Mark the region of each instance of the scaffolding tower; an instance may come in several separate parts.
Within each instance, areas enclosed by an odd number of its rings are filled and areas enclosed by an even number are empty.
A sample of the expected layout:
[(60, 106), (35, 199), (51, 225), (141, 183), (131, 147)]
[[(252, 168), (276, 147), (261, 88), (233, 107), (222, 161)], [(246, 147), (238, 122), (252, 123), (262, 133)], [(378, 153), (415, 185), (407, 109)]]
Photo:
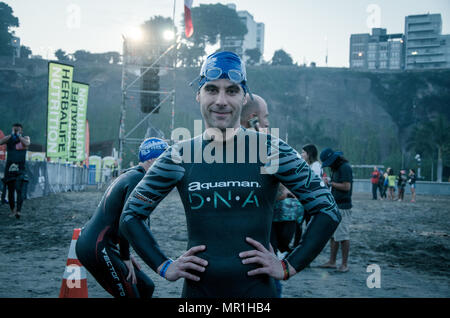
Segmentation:
[[(181, 39), (175, 39), (164, 45), (157, 43), (142, 43), (136, 44), (130, 39), (123, 36), (122, 76), (121, 85), (121, 105), (119, 135), (119, 149), (118, 153), (119, 165), (119, 169), (123, 170), (123, 158), (126, 145), (138, 145), (143, 141), (143, 137), (157, 137), (165, 139), (163, 132), (155, 128), (151, 123), (152, 116), (156, 114), (161, 107), (171, 106), (171, 121), (170, 132), (174, 127), (175, 103), (176, 92), (175, 88), (177, 56), (177, 47)], [(158, 94), (160, 98), (160, 102), (148, 113), (143, 113), (144, 117), (133, 127), (125, 127), (125, 121), (129, 108), (130, 100), (136, 100), (140, 104), (141, 94)], [(167, 81), (168, 85), (164, 90), (149, 90), (143, 89), (141, 84), (144, 75), (151, 70), (155, 70), (161, 75), (162, 73), (167, 74), (169, 79), (171, 72), (172, 74), (171, 80)], [(133, 136), (138, 127), (142, 127), (144, 124), (147, 128), (145, 136)], [(132, 152), (136, 149), (129, 148)]]

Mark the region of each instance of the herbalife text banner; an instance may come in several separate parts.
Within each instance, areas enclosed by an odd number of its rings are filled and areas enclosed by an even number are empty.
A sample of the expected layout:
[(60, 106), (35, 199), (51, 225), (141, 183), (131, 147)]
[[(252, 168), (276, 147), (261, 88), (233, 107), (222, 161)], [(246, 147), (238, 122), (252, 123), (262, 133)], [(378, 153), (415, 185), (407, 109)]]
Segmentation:
[(85, 147), (86, 135), (86, 120), (87, 108), (89, 85), (87, 84), (76, 82), (72, 82), (71, 94), (70, 129), (69, 158), (68, 156), (68, 161), (82, 161), (86, 159)]
[(47, 137), (47, 157), (54, 158), (62, 158), (64, 159), (68, 157), (70, 115), (69, 112), (70, 98), (73, 73), (73, 66), (53, 62), (49, 62), (48, 99)]

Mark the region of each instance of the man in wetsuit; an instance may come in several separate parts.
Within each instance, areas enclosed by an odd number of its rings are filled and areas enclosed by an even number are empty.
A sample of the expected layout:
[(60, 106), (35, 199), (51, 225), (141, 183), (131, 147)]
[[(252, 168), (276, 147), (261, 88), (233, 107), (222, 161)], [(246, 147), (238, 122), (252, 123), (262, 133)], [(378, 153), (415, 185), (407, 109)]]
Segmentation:
[(157, 138), (148, 138), (139, 147), (139, 165), (128, 169), (111, 183), (99, 204), (93, 216), (83, 228), (76, 244), (76, 253), (79, 260), (105, 290), (115, 297), (144, 298), (151, 298), (154, 288), (152, 280), (140, 270), (139, 266), (130, 255), (129, 244), (118, 232), (119, 221), (123, 206), (129, 195), (156, 159), (168, 146), (166, 142)]
[(17, 123), (12, 126), (12, 130), (11, 134), (0, 139), (0, 145), (5, 144), (7, 145), (7, 159), (3, 182), (7, 185), (8, 191), (8, 199), (12, 215), (19, 219), (23, 202), (26, 197), (26, 187), (25, 183), (28, 182), (26, 174), (26, 153), (30, 143), (30, 138), (27, 136), (23, 136), (23, 126), (19, 123)]
[[(277, 297), (274, 279), (287, 279), (303, 269), (320, 253), (340, 221), (340, 214), (331, 194), (296, 151), (276, 137), (240, 127), (240, 115), (247, 91), (245, 66), (236, 54), (229, 52), (218, 52), (209, 56), (202, 66), (199, 79), (199, 89), (196, 97), (207, 129), (202, 135), (175, 144), (162, 154), (134, 190), (125, 204), (120, 223), (120, 230), (143, 260), (155, 271), (170, 281), (185, 278), (182, 297)], [(311, 223), (298, 247), (284, 259), (280, 261), (269, 250), (273, 208), (278, 186), (281, 181), (303, 204), (307, 213), (312, 215)], [(160, 249), (145, 221), (158, 204), (175, 186), (178, 190), (184, 207), (188, 230), (188, 251), (174, 261), (168, 258)], [(260, 158), (254, 159), (258, 153)]]
[[(263, 98), (253, 93), (252, 96), (247, 96), (246, 101), (242, 107), (240, 122), (241, 126), (247, 129), (253, 129), (260, 132), (267, 133), (269, 126), (269, 115), (267, 103)], [(291, 237), (290, 232), (285, 225), (286, 222), (279, 222), (275, 219), (272, 223), (272, 227), (270, 237), (270, 242), (275, 254), (285, 252), (282, 247), (280, 250), (280, 245), (288, 246)], [(278, 211), (277, 208), (290, 194), (288, 190), (280, 183), (278, 190), (277, 197), (276, 195), (275, 211)], [(278, 296), (281, 297), (282, 291), (282, 286), (279, 280), (275, 280), (276, 287), (278, 292)]]

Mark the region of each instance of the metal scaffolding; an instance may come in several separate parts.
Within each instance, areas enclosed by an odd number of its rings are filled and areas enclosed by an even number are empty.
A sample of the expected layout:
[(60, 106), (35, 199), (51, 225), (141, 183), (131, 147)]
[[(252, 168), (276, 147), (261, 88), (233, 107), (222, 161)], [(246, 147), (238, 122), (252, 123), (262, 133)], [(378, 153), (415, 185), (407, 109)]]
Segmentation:
[[(119, 150), (118, 154), (119, 160), (119, 169), (123, 169), (123, 164), (124, 146), (128, 144), (140, 144), (143, 140), (143, 136), (133, 137), (132, 135), (137, 129), (143, 125), (147, 125), (147, 132), (145, 138), (150, 137), (155, 137), (164, 138), (163, 133), (151, 125), (151, 116), (165, 104), (171, 105), (171, 125), (170, 130), (172, 131), (174, 127), (175, 105), (175, 98), (176, 94), (175, 87), (175, 73), (177, 61), (177, 49), (180, 39), (174, 40), (170, 46), (162, 47), (156, 44), (147, 44), (146, 56), (139, 54), (135, 54), (131, 40), (123, 36), (123, 50), (121, 90), (122, 96), (119, 135)], [(161, 99), (158, 105), (156, 105), (150, 113), (144, 113), (145, 115), (137, 124), (129, 128), (125, 126), (125, 119), (127, 116), (127, 105), (132, 93), (137, 94), (159, 94)], [(164, 90), (143, 90), (140, 86), (142, 78), (150, 69), (158, 69), (159, 72), (163, 71), (172, 72), (172, 79), (168, 88)], [(154, 136), (155, 132), (159, 134), (159, 136)], [(135, 73), (139, 70), (139, 74)]]

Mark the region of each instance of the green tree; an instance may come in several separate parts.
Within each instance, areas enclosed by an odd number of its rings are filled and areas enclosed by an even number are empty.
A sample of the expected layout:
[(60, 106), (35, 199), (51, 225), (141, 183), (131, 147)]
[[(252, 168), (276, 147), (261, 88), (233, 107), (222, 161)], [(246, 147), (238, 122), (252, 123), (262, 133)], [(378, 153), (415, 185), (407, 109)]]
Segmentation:
[(26, 58), (27, 60), (32, 53), (31, 49), (29, 47), (25, 46), (22, 45), (20, 48), (20, 57), (22, 58)]
[(64, 50), (60, 49), (59, 49), (54, 53), (56, 57), (58, 60), (59, 61), (64, 62), (62, 61), (66, 61), (68, 60), (68, 56)]
[(14, 32), (10, 30), (10, 28), (19, 26), (19, 22), (18, 18), (13, 15), (13, 11), (11, 7), (4, 2), (0, 2), (0, 56), (8, 56), (12, 55), (12, 48), (11, 43)]
[(437, 164), (437, 181), (442, 182), (443, 167), (444, 155), (450, 146), (450, 124), (446, 117), (442, 115), (438, 115), (433, 121), (426, 122), (413, 131), (408, 144), (409, 148), (414, 148), (416, 152), (424, 156), (428, 155), (432, 157), (433, 151), (437, 151), (438, 155)]
[(253, 48), (255, 49), (248, 49), (245, 51), (245, 55), (248, 57), (247, 64), (250, 65), (254, 65), (259, 64), (262, 55), (259, 49), (257, 48)]
[[(194, 64), (201, 60), (205, 53), (205, 49), (207, 45), (214, 45), (226, 38), (232, 36), (238, 38), (243, 38), (248, 31), (246, 26), (240, 19), (235, 10), (221, 4), (200, 4), (200, 6), (191, 8), (192, 21), (194, 29), (194, 33), (187, 41), (189, 42), (184, 49), (180, 50), (179, 55), (180, 59), (193, 62)], [(183, 55), (187, 53), (187, 57)], [(183, 24), (184, 22), (184, 15), (183, 17)], [(221, 47), (223, 44), (221, 41)]]
[(202, 58), (205, 54), (205, 48), (201, 46), (198, 46), (190, 44), (182, 43), (179, 49), (178, 50), (178, 59), (182, 66), (187, 67), (198, 67), (201, 65), (202, 61), (201, 56)]
[(242, 23), (235, 10), (221, 4), (202, 4), (198, 7), (191, 8), (194, 33), (190, 39), (192, 38), (194, 42), (215, 45), (218, 40), (228, 36), (243, 37), (248, 31), (244, 23)]
[(109, 52), (103, 53), (105, 55), (105, 59), (108, 63), (113, 64), (118, 64), (120, 61), (120, 54), (121, 53), (112, 51), (113, 52)]
[(74, 59), (78, 62), (94, 62), (93, 54), (87, 51), (83, 50), (78, 50), (73, 53)]
[[(172, 32), (176, 35), (176, 29), (171, 18), (167, 18), (162, 16), (154, 16), (142, 24), (141, 28), (143, 32), (143, 38), (136, 44), (136, 49), (137, 55), (141, 57), (146, 63), (157, 58), (169, 48), (175, 41), (166, 38), (165, 33), (168, 32)], [(172, 64), (173, 55), (169, 53), (161, 60), (161, 64)]]
[(274, 65), (286, 65), (290, 66), (293, 65), (293, 60), (291, 56), (286, 52), (284, 50), (280, 49), (280, 50), (275, 51), (273, 56), (271, 64)]
[(156, 46), (167, 47), (171, 44), (166, 38), (165, 40), (164, 34), (167, 30), (176, 33), (176, 29), (174, 27), (173, 21), (171, 18), (167, 18), (162, 16), (155, 16), (144, 22), (141, 27), (143, 32), (143, 38), (142, 42), (146, 45)]

